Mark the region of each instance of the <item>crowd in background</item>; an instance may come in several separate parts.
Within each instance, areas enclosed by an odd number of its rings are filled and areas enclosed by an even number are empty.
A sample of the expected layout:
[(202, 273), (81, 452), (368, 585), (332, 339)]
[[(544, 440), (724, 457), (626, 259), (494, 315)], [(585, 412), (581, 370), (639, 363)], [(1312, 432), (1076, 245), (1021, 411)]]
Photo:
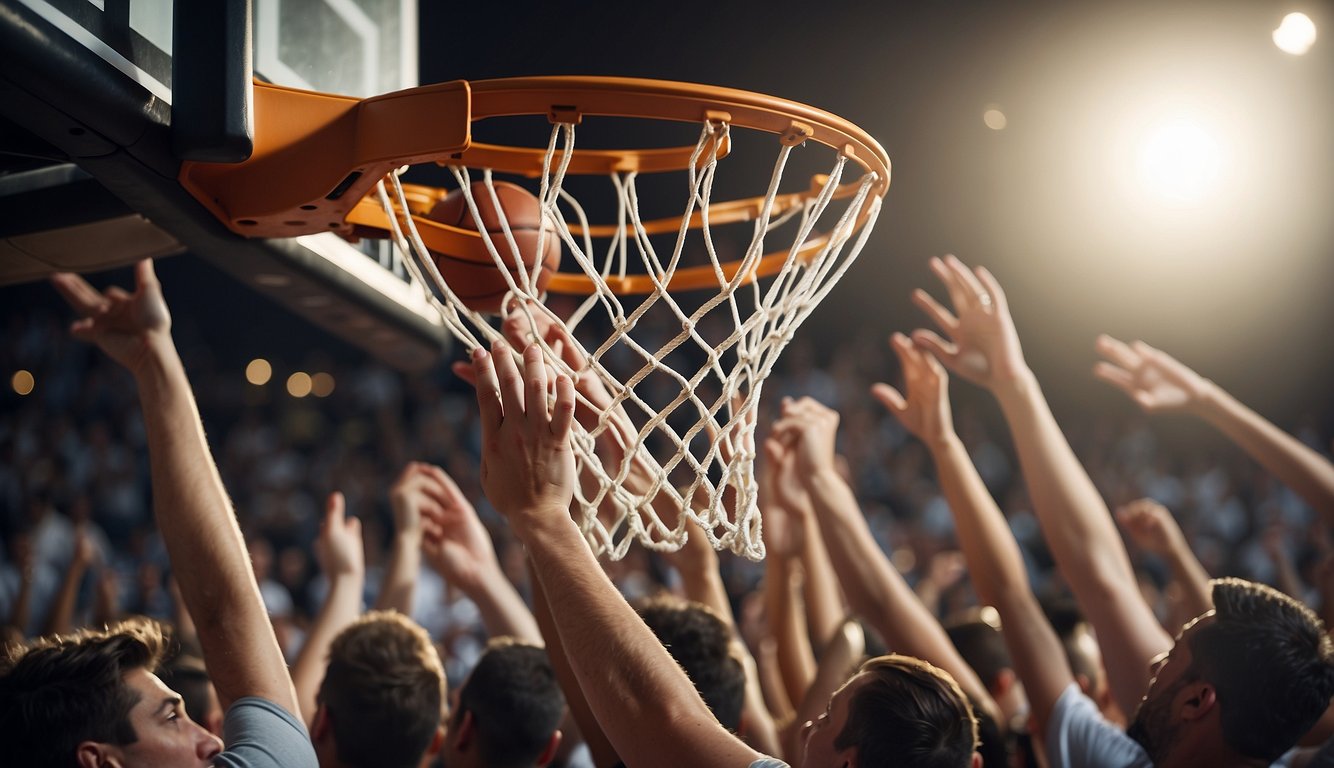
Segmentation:
[[(178, 312), (175, 331), (225, 485), (233, 498), (262, 590), (285, 653), (293, 659), (327, 589), (313, 553), (325, 493), (343, 492), (349, 513), (361, 517), (366, 545), (368, 603), (373, 599), (394, 529), (387, 490), (407, 462), (419, 460), (442, 466), (478, 506), (508, 575), (529, 598), (522, 553), (482, 495), (477, 475), (480, 438), (473, 390), (442, 369), (406, 376), (369, 360), (330, 365), (337, 387), (326, 397), (291, 398), (279, 379), (256, 387), (190, 340), (196, 332), (188, 313)], [(51, 606), (75, 557), (88, 558), (72, 619), (75, 626), (136, 614), (172, 619), (176, 608), (166, 553), (155, 532), (144, 431), (133, 379), (94, 348), (69, 338), (65, 313), (38, 310), (1, 318), (0, 370), (30, 369), (39, 385), (30, 395), (0, 394), (0, 618), (30, 637), (52, 628)], [(1302, 501), (1226, 441), (1188, 448), (1161, 439), (1171, 425), (1150, 421), (1128, 405), (1116, 413), (1084, 414), (1061, 424), (1090, 475), (1113, 507), (1144, 495), (1158, 500), (1176, 515), (1192, 549), (1212, 576), (1234, 575), (1272, 584), (1316, 607), (1332, 587), (1330, 533)], [(872, 381), (895, 381), (896, 364), (880, 332), (868, 329), (825, 351), (800, 334), (765, 387), (767, 421), (779, 396), (811, 396), (842, 412), (839, 447), (876, 540), (939, 618), (947, 619), (975, 602), (953, 536), (953, 517), (933, 478), (930, 456), (868, 393)], [(1027, 501), (1009, 437), (987, 414), (963, 408), (955, 415), (959, 434), (1019, 541), (1038, 594), (1057, 595), (1064, 590)], [(451, 683), (462, 678), (484, 648), (486, 637), (476, 606), (424, 564), (412, 614), (442, 646)], [(635, 546), (625, 561), (609, 566), (616, 584), (631, 599), (674, 588), (679, 579), (661, 558)], [(1143, 588), (1165, 624), (1173, 620), (1166, 563), (1132, 545)], [(744, 618), (764, 567), (724, 554), (722, 566), (737, 616)], [(1327, 456), (1332, 439), (1311, 419), (1281, 426)], [(26, 620), (15, 613), (22, 580), (32, 582)]]

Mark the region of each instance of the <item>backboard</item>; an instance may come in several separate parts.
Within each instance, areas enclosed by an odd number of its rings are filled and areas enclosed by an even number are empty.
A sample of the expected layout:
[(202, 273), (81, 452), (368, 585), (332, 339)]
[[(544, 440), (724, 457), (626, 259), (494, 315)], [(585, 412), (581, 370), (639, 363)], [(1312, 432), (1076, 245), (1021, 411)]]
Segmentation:
[[(204, 259), (325, 328), (402, 369), (424, 368), (437, 361), (447, 342), (436, 312), (391, 268), (379, 242), (360, 249), (329, 233), (286, 239), (246, 239), (229, 232), (176, 182), (182, 154), (172, 135), (172, 104), (227, 104), (222, 119), (243, 127), (248, 118), (234, 98), (239, 71), (279, 84), (365, 97), (417, 84), (417, 0), (260, 0), (201, 4), (168, 0), (0, 0), (0, 205), (0, 284), (35, 280), (55, 270), (93, 271), (123, 265), (143, 257), (185, 252)], [(213, 71), (201, 77), (173, 73), (173, 23), (185, 20), (209, 36), (213, 19), (199, 23), (200, 14), (249, 14), (252, 24), (233, 39), (203, 39), (210, 49), (194, 58), (231, 66), (223, 83)]]

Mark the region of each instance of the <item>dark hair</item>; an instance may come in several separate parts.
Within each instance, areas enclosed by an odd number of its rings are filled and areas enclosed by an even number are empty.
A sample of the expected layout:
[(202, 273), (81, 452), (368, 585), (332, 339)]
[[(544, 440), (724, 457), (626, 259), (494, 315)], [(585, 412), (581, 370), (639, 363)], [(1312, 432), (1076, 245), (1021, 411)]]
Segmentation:
[(1190, 636), (1191, 673), (1214, 685), (1226, 744), (1245, 757), (1273, 762), (1314, 725), (1334, 697), (1334, 647), (1316, 615), (1303, 604), (1265, 585), (1228, 577), (1212, 582), (1215, 621), (1202, 626)]
[(1000, 629), (979, 616), (953, 623), (946, 627), (946, 633), (961, 656), (978, 675), (984, 684), (991, 688), (1002, 671), (1013, 668), (1012, 661)]
[(444, 676), (441, 662), (425, 630), (397, 612), (379, 611), (368, 613), (337, 636), (331, 645), (329, 666), (316, 699), (324, 707), (331, 722), (337, 758), (346, 765), (361, 768), (415, 768), (430, 745), (444, 713)]
[(515, 768), (533, 765), (548, 745), (564, 714), (565, 700), (545, 649), (503, 638), (490, 644), (469, 675), (459, 693), (458, 705), (452, 721), (457, 725), (465, 712), (473, 713), (473, 726), (478, 736), (478, 745), (484, 764), (498, 768)]
[(732, 731), (739, 729), (744, 698), (745, 672), (741, 664), (731, 653), (731, 630), (727, 623), (704, 605), (674, 598), (654, 598), (640, 607), (639, 614), (687, 675), (704, 701), (722, 725)]
[(192, 656), (182, 655), (173, 659), (162, 667), (158, 674), (163, 683), (181, 696), (185, 709), (191, 720), (203, 727), (208, 728), (208, 717), (214, 700), (211, 695), (212, 683), (202, 660)]
[(856, 747), (859, 765), (868, 768), (967, 768), (978, 745), (978, 725), (966, 696), (949, 674), (922, 660), (895, 654), (872, 659), (863, 664), (859, 674), (867, 676), (867, 682), (857, 689), (849, 702), (847, 722), (833, 743), (838, 750)]
[(28, 645), (7, 648), (0, 670), (0, 738), (7, 764), (30, 766), (72, 766), (78, 744), (88, 741), (120, 745), (136, 743), (138, 737), (129, 720), (129, 712), (141, 697), (124, 683), (124, 675), (139, 668), (153, 672), (166, 649), (162, 631), (156, 623), (143, 619), (132, 619), (100, 631), (83, 630), (69, 635), (40, 638)]

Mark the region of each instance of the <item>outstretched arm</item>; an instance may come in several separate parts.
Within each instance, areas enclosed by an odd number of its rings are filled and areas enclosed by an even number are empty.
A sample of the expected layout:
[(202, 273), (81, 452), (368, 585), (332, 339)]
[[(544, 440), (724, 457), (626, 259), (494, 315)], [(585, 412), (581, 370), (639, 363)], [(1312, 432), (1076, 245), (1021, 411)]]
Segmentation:
[(133, 374), (138, 386), (147, 433), (155, 516), (187, 606), (197, 623), (206, 662), (223, 710), (241, 697), (258, 695), (300, 717), (291, 680), (260, 595), (241, 534), (206, 440), (191, 387), (170, 334), (170, 317), (150, 260), (136, 264), (136, 291), (132, 294), (114, 286), (101, 294), (79, 276), (66, 273), (53, 276), (54, 285), (82, 318), (70, 328), (75, 337), (96, 344)]
[(506, 346), (497, 346), (493, 355), (477, 350), (474, 360), (483, 439), (482, 483), (493, 505), (508, 518), (528, 550), (534, 570), (545, 592), (555, 627), (586, 700), (622, 760), (632, 766), (746, 765), (760, 756), (719, 725), (682, 671), (615, 588), (599, 566), (567, 510), (576, 482), (570, 436), (574, 413), (574, 388), (568, 377), (556, 377), (554, 408), (549, 412), (547, 374), (536, 346), (526, 350), (522, 376)]
[(304, 719), (308, 725), (315, 719), (317, 694), (327, 669), (330, 649), (335, 638), (361, 615), (365, 578), (364, 549), (359, 518), (345, 518), (345, 501), (342, 493), (334, 492), (327, 497), (324, 517), (315, 546), (317, 559), (328, 583), (328, 594), (293, 666), (292, 677)]
[(874, 540), (852, 490), (838, 473), (835, 464), (834, 442), (839, 419), (838, 413), (809, 398), (784, 402), (782, 414), (765, 446), (767, 458), (802, 479), (815, 510), (838, 578), (853, 610), (878, 631), (893, 651), (918, 657), (949, 671), (965, 692), (994, 718), (998, 717), (995, 702), (972, 668), (964, 661), (938, 621), (925, 608)]
[(67, 634), (75, 629), (74, 617), (79, 590), (85, 575), (93, 565), (96, 557), (95, 545), (85, 525), (81, 524), (76, 527), (74, 551), (46, 623), (46, 634)]
[(489, 533), (470, 501), (442, 468), (422, 463), (418, 480), (413, 492), (417, 497), (413, 503), (421, 510), (426, 530), (423, 548), (428, 562), (446, 582), (457, 587), (477, 605), (487, 632), (492, 636), (509, 636), (540, 647), (544, 640), (532, 613), (501, 568)]
[(1202, 377), (1169, 355), (1138, 340), (1129, 345), (1104, 334), (1097, 340), (1097, 349), (1107, 360), (1096, 365), (1094, 374), (1123, 391), (1147, 412), (1176, 411), (1189, 413), (1213, 425), (1330, 521), (1334, 521), (1334, 464), (1239, 401), (1215, 383)]
[(388, 562), (374, 606), (376, 610), (394, 610), (411, 617), (417, 580), (421, 562), (422, 538), (421, 487), (426, 464), (411, 462), (406, 465), (390, 488), (389, 496), (395, 529)]
[(903, 425), (926, 444), (936, 462), (940, 484), (956, 520), (956, 532), (980, 601), (1000, 612), (1005, 639), (1038, 725), (1035, 733), (1043, 733), (1052, 710), (1064, 690), (1074, 681), (1060, 642), (1031, 591), (1020, 550), (1006, 522), (953, 428), (946, 373), (937, 361), (901, 334), (895, 334), (891, 342), (903, 366), (907, 396), (885, 384), (876, 384), (872, 392)]
[(954, 373), (990, 390), (997, 398), (1009, 424), (1036, 515), (1057, 564), (1097, 632), (1114, 695), (1124, 711), (1133, 712), (1148, 686), (1150, 660), (1173, 647), (1171, 637), (1163, 630), (1139, 592), (1129, 558), (1106, 505), (1064, 437), (1035, 378), (1024, 359), (1004, 293), (995, 278), (985, 269), (970, 270), (953, 256), (931, 260), (931, 268), (949, 292), (953, 313), (921, 289), (912, 298), (948, 336), (948, 340), (927, 329), (913, 332), (914, 346), (931, 353)]

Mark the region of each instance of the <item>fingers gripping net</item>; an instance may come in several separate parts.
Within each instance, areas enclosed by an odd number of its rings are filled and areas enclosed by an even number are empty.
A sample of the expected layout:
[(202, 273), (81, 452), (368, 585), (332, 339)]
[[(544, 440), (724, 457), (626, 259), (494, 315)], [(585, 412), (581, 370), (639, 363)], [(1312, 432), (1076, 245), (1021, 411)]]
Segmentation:
[[(866, 242), (879, 210), (880, 196), (871, 192), (878, 176), (869, 171), (850, 186), (839, 185), (848, 160), (841, 153), (810, 195), (779, 196), (779, 186), (793, 146), (783, 142), (741, 259), (725, 263), (715, 242), (710, 209), (715, 176), (729, 139), (729, 125), (710, 121), (703, 126), (689, 164), (686, 207), (668, 248), (641, 216), (637, 173), (613, 172), (609, 176), (616, 199), (616, 222), (600, 252), (595, 252), (594, 231), (583, 206), (564, 187), (575, 146), (575, 125), (554, 123), (543, 161), (539, 196), (543, 221), (536, 253), (543, 253), (547, 237), (560, 237), (566, 257), (593, 286), (587, 297), (563, 318), (551, 309), (537, 289), (538, 270), (527, 267), (497, 198), (490, 169), (481, 169), (482, 186), (500, 220), (500, 231), (479, 234), (508, 288), (508, 315), (502, 324), (466, 308), (442, 277), (421, 238), (398, 172), (376, 189), (405, 264), (421, 285), (433, 285), (439, 296), (428, 295), (449, 329), (469, 350), (504, 338), (519, 347), (534, 339), (542, 348), (547, 365), (576, 381), (577, 415), (573, 442), (579, 478), (576, 516), (593, 551), (619, 560), (636, 540), (649, 549), (674, 551), (684, 544), (692, 520), (713, 545), (757, 560), (764, 556), (754, 470), (756, 414), (765, 379), (799, 326), (846, 271)], [(706, 286), (673, 284), (689, 259), (706, 259), (713, 276)], [(481, 221), (471, 168), (449, 165), (475, 221)], [(779, 270), (763, 280), (757, 278), (764, 254), (785, 249)], [(613, 290), (633, 276), (647, 277), (651, 290), (638, 296)], [(781, 229), (784, 239), (776, 250), (772, 241)]]

